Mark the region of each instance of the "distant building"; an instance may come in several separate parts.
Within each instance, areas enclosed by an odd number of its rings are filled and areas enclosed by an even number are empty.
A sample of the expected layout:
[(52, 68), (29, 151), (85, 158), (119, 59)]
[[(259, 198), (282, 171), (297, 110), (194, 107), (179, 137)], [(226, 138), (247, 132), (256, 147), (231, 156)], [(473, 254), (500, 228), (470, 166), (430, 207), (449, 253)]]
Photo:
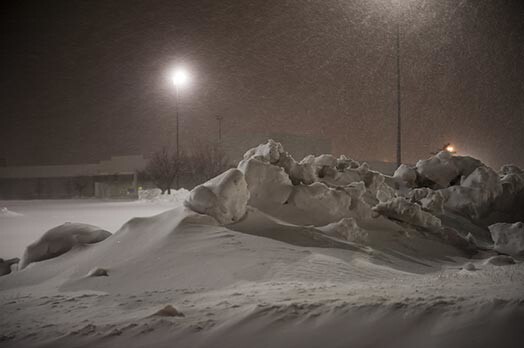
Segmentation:
[(147, 161), (141, 154), (134, 156), (116, 156), (98, 163), (91, 164), (33, 166), (22, 166), (0, 167), (0, 199), (34, 199), (83, 197), (116, 198), (137, 197), (137, 180), (138, 172), (144, 169)]

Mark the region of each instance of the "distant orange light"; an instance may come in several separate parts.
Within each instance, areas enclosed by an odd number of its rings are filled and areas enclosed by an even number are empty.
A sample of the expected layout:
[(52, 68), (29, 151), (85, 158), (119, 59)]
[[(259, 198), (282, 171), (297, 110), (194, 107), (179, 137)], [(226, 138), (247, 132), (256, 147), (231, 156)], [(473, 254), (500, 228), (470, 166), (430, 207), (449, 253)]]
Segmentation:
[(453, 146), (449, 145), (446, 147), (446, 151), (451, 152), (449, 153), (455, 152), (455, 148)]

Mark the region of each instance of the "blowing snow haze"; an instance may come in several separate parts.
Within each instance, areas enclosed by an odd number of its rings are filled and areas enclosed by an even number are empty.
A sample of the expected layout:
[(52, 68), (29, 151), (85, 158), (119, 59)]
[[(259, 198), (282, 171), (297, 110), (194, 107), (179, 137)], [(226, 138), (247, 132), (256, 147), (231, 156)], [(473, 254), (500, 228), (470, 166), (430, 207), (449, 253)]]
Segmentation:
[[(251, 132), (274, 132), (321, 136), (331, 141), (335, 154), (345, 153), (355, 158), (395, 161), (396, 95), (396, 22), (398, 18), (392, 0), (254, 1), (68, 1), (18, 1), (2, 5), (2, 54), (0, 156), (8, 159), (9, 165), (77, 163), (92, 163), (111, 155), (148, 154), (165, 144), (174, 131), (174, 91), (165, 75), (174, 66), (181, 63), (192, 73), (192, 83), (181, 94), (181, 142), (186, 145), (197, 136), (204, 141), (216, 138), (216, 115), (223, 115), (223, 139)], [(495, 167), (507, 162), (524, 166), (524, 9), (522, 1), (424, 0), (406, 0), (401, 3), (401, 58), (403, 161), (412, 163), (451, 141), (461, 154), (472, 155)]]

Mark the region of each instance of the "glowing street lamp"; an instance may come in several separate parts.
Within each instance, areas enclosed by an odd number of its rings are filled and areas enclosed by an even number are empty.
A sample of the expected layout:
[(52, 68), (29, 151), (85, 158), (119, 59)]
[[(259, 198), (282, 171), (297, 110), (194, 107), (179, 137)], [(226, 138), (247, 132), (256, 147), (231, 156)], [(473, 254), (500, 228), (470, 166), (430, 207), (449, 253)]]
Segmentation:
[(397, 56), (397, 134), (396, 155), (397, 167), (399, 167), (402, 162), (401, 135), (401, 82), (400, 75), (401, 71), (400, 56), (400, 42), (401, 20), (401, 7), (400, 0), (393, 0), (396, 4), (397, 13), (396, 18), (397, 24), (396, 50)]
[(445, 149), (447, 151), (451, 153), (455, 153), (456, 152), (454, 146), (450, 145), (447, 145)]
[[(180, 156), (179, 128), (179, 88), (180, 88), (188, 84), (189, 80), (189, 75), (186, 70), (182, 69), (183, 68), (178, 68), (172, 72), (171, 77), (172, 82), (175, 88), (176, 116), (176, 157), (178, 168), (180, 168), (180, 162), (179, 164)], [(179, 173), (177, 173), (176, 180), (176, 188), (179, 189)]]

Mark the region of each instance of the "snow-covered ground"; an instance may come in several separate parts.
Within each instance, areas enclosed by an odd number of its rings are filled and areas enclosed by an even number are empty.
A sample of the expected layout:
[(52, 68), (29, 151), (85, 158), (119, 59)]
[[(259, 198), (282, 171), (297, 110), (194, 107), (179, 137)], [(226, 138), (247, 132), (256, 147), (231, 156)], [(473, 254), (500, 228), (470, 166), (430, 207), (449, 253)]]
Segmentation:
[[(296, 162), (275, 142), (248, 151), (237, 169), (232, 169), (193, 190), (182, 206), (179, 199), (149, 199), (137, 202), (54, 201), (40, 209), (41, 202), (3, 202), (7, 214), (0, 218), (2, 242), (12, 243), (12, 252), (2, 246), (2, 257), (22, 256), (15, 232), (32, 225), (30, 232), (19, 232), (26, 246), (40, 237), (45, 231), (67, 221), (88, 223), (115, 233), (97, 244), (76, 243), (62, 255), (30, 264), (25, 268), (0, 278), (0, 347), (441, 347), (521, 347), (524, 340), (524, 268), (521, 259), (522, 224), (512, 220), (521, 216), (522, 173), (508, 167), (497, 174), (477, 161), (441, 154), (412, 168), (404, 167), (392, 177), (383, 176), (352, 160), (325, 155)], [(83, 225), (68, 224), (45, 235), (32, 246), (53, 256), (52, 249), (64, 241), (63, 235), (100, 233)]]

